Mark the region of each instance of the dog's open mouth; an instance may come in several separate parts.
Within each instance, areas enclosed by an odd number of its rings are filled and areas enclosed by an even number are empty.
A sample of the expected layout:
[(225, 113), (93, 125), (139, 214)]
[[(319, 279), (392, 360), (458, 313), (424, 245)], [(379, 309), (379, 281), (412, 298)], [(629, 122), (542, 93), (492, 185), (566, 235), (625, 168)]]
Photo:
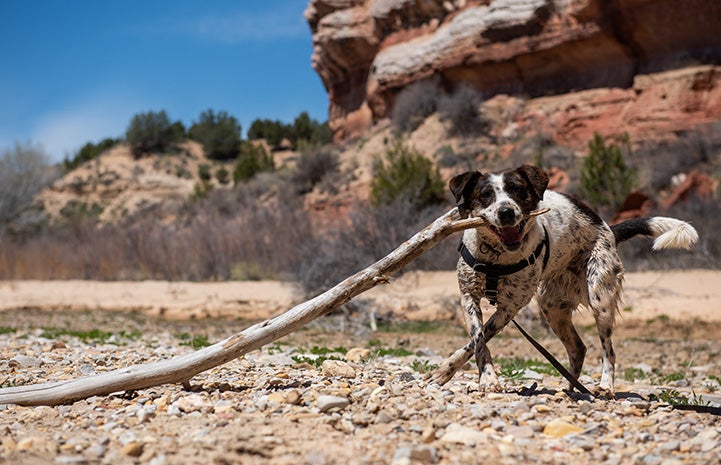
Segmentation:
[(499, 238), (506, 248), (513, 249), (517, 249), (521, 244), (523, 237), (523, 233), (525, 221), (511, 227), (504, 227), (502, 228), (489, 225), (489, 229)]

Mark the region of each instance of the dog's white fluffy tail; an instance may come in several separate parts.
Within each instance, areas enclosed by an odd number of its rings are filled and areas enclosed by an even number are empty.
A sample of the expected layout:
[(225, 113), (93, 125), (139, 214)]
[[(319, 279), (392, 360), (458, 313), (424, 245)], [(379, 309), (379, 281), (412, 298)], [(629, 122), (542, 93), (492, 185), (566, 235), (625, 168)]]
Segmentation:
[(652, 248), (655, 251), (666, 249), (691, 249), (698, 240), (698, 232), (688, 223), (674, 218), (660, 217), (636, 218), (611, 226), (612, 231), (618, 244), (637, 235), (643, 235), (655, 238)]
[(655, 240), (652, 247), (654, 251), (666, 249), (684, 249), (688, 250), (692, 248), (698, 240), (698, 234), (695, 228), (688, 223), (677, 219), (666, 217), (653, 217), (649, 219), (649, 227)]

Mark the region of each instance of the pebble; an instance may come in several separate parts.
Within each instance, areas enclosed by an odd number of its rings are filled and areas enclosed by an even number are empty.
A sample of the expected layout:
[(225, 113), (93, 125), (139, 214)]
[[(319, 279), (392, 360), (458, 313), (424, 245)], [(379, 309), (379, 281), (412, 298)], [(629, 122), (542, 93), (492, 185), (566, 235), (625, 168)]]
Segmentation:
[(585, 430), (584, 428), (570, 423), (564, 420), (560, 419), (554, 419), (547, 423), (543, 431), (544, 434), (551, 437), (558, 438), (563, 437), (570, 434), (579, 433)]
[(325, 360), (321, 366), (321, 371), (323, 376), (330, 377), (355, 378), (356, 374), (355, 369), (347, 363), (340, 360)]
[(359, 363), (365, 361), (369, 359), (371, 355), (370, 349), (364, 348), (360, 348), (357, 347), (349, 349), (346, 353), (345, 356), (346, 361), (355, 363)]
[[(649, 385), (649, 378), (634, 383), (619, 379), (618, 391), (638, 394), (616, 401), (569, 395), (561, 391), (566, 384), (559, 376), (545, 375), (538, 381), (539, 391), (526, 397), (516, 393), (526, 382), (500, 378), (506, 391), (481, 394), (478, 389), (477, 371), (459, 372), (444, 387), (430, 384), (410, 366), (420, 357), (438, 365), (449, 349), (419, 350), (408, 356), (370, 358), (361, 343), (331, 368), (287, 363), (296, 348), (282, 345), (278, 354), (262, 349), (193, 377), (192, 392), (174, 384), (139, 390), (133, 395), (103, 395), (56, 407), (21, 407), (7, 404), (0, 407), (0, 463), (25, 463), (27, 457), (37, 457), (37, 463), (141, 463), (153, 465), (174, 465), (182, 463), (304, 463), (315, 465), (338, 463), (389, 463), (393, 465), (421, 465), (441, 463), (519, 463), (535, 456), (554, 463), (587, 463), (591, 465), (679, 465), (687, 463), (721, 463), (720, 428), (715, 416), (674, 410), (660, 402), (647, 400), (651, 392), (658, 393), (662, 387)], [(105, 371), (134, 364), (153, 362), (190, 351), (166, 327), (155, 327), (136, 340), (118, 338), (117, 345), (90, 345), (71, 338), (64, 347), (50, 348), (49, 341), (19, 330), (16, 334), (0, 334), (0, 383), (4, 386), (75, 377), (89, 368)], [(661, 344), (635, 341), (643, 350), (636, 354), (624, 346), (624, 360), (633, 368), (635, 362), (647, 363), (652, 373), (665, 373), (682, 366), (692, 348), (704, 370), (687, 371), (688, 387), (674, 387), (690, 398), (693, 390), (718, 405), (721, 401), (708, 374), (721, 372), (721, 362), (706, 354), (711, 351), (721, 352), (721, 342), (704, 339), (705, 349), (690, 339), (685, 349), (670, 339)], [(504, 340), (504, 355), (514, 356), (524, 342), (511, 337)], [(134, 328), (138, 316), (111, 327)], [(588, 373), (601, 371), (589, 358)], [(339, 366), (348, 372), (347, 376), (333, 370)], [(652, 350), (664, 358), (646, 357)]]
[(343, 397), (328, 395), (321, 395), (316, 399), (316, 403), (318, 407), (321, 412), (327, 412), (333, 409), (341, 410), (344, 409), (350, 405), (350, 402), (347, 398)]
[(472, 446), (478, 443), (485, 443), (488, 439), (488, 435), (484, 432), (455, 423), (448, 425), (444, 434), (440, 439), (441, 442), (449, 443), (462, 444), (468, 446)]
[(39, 358), (30, 356), (22, 355), (17, 355), (8, 360), (8, 366), (12, 367), (27, 368), (36, 368), (42, 366), (42, 360)]
[(435, 464), (439, 462), (438, 451), (435, 447), (430, 446), (408, 445), (399, 447), (395, 450), (391, 464), (394, 465), (429, 464)]

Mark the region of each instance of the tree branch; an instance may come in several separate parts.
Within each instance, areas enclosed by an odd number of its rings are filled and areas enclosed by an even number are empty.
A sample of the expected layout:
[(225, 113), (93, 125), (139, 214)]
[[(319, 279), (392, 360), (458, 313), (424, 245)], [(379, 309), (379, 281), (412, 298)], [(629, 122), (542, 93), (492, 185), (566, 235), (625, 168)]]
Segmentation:
[(92, 396), (109, 394), (114, 392), (143, 389), (163, 384), (185, 382), (197, 374), (230, 361), (280, 338), (298, 329), (315, 319), (336, 309), (356, 296), (387, 280), (387, 276), (399, 270), (449, 235), (470, 228), (481, 226), (485, 222), (477, 218), (458, 220), (458, 209), (454, 208), (437, 219), (431, 224), (377, 262), (343, 281), (319, 296), (298, 305), (280, 315), (252, 326), (213, 345), (194, 352), (167, 360), (150, 364), (137, 365), (83, 378), (59, 382), (53, 382), (0, 389), (0, 404), (39, 405), (55, 405), (71, 402)]

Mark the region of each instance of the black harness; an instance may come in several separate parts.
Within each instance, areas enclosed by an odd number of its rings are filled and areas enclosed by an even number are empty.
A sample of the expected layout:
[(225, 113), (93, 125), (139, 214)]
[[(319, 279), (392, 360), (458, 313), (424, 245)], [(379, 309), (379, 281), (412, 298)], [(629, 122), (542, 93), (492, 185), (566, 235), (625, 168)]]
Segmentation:
[(498, 285), (500, 277), (513, 274), (522, 270), (536, 263), (541, 254), (545, 250), (543, 257), (543, 269), (547, 266), (550, 254), (550, 246), (547, 232), (544, 226), (544, 238), (529, 257), (511, 265), (500, 265), (482, 262), (475, 258), (465, 245), (461, 239), (458, 246), (458, 250), (465, 263), (472, 268), (475, 272), (485, 274), (486, 280), (484, 295), (489, 301), (491, 305), (497, 305), (498, 291)]

